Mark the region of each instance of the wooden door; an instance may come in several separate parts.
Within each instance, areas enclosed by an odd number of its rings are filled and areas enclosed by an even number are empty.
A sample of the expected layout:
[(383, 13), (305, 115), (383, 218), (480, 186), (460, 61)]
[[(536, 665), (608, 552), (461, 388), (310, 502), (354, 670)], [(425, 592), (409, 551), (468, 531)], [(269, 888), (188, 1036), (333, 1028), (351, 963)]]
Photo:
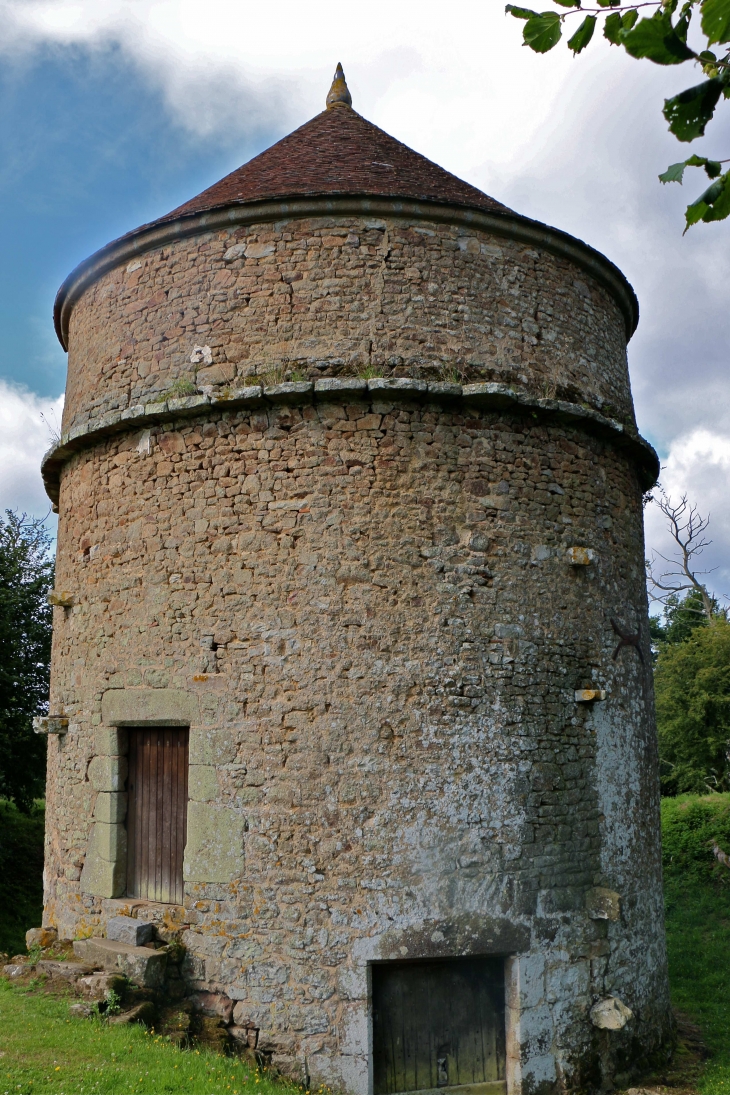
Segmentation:
[(127, 895), (159, 902), (183, 904), (183, 855), (186, 837), (188, 778), (188, 730), (175, 728), (134, 728), (129, 730), (129, 759), (127, 831), (128, 837)]
[(479, 957), (461, 959), (383, 963), (372, 967), (374, 1095), (390, 1093), (472, 1086), (484, 1093), (505, 1091), (505, 1053), (504, 963), (502, 959)]

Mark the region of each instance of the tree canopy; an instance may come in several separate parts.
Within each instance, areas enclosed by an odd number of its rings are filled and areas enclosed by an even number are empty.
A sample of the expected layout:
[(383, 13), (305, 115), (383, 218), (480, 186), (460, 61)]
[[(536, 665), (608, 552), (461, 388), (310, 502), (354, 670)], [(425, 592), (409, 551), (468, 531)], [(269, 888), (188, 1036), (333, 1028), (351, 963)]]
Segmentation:
[(5, 520), (0, 517), (0, 796), (13, 800), (22, 810), (29, 810), (34, 798), (43, 795), (45, 772), (45, 740), (32, 731), (32, 718), (46, 710), (49, 684), (52, 612), (46, 600), (53, 583), (53, 560), (50, 554), (50, 537), (42, 523), (6, 510)]
[[(686, 792), (705, 793), (709, 790), (730, 791), (730, 624), (722, 613), (709, 621), (699, 615), (682, 614), (680, 603), (667, 630), (675, 628), (678, 641), (666, 641), (661, 643), (655, 669), (655, 682), (662, 790), (666, 795)], [(681, 637), (689, 629), (688, 638)]]
[[(696, 628), (707, 625), (709, 621), (705, 613), (702, 597), (696, 590), (692, 590), (683, 598), (676, 594), (671, 594), (665, 601), (663, 615), (650, 617), (650, 632), (653, 648), (658, 652), (667, 644), (674, 645), (691, 638)], [(713, 603), (716, 613), (721, 612), (717, 602), (713, 597)]]
[[(603, 20), (603, 36), (613, 45), (624, 48), (630, 56), (665, 66), (689, 62), (698, 65), (706, 79), (666, 100), (663, 112), (670, 130), (680, 142), (690, 142), (702, 136), (721, 99), (730, 98), (730, 51), (725, 47), (730, 41), (730, 0), (683, 0), (643, 0), (637, 3), (623, 3), (619, 0), (586, 0), (551, 0), (558, 10), (540, 12), (514, 4), (506, 4), (506, 11), (524, 22), (523, 43), (537, 53), (545, 53), (554, 48), (562, 38), (564, 28), (573, 31), (566, 44), (575, 56), (585, 50), (593, 38), (599, 18)], [(694, 155), (672, 165), (658, 177), (662, 183), (682, 182), (686, 167), (702, 168), (711, 183), (687, 208), (685, 231), (697, 222), (722, 220), (730, 216), (730, 170), (723, 172), (723, 165), (730, 162)], [(703, 48), (696, 50), (687, 42), (692, 19), (699, 15), (699, 35), (704, 39)], [(582, 20), (572, 25), (574, 16), (582, 16)]]

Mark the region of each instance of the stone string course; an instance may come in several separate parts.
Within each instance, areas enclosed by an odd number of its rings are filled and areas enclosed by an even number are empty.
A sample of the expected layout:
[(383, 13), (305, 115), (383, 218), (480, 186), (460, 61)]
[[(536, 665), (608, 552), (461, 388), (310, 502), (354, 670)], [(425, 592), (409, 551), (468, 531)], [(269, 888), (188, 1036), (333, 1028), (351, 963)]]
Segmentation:
[(420, 398), (427, 401), (452, 403), (456, 400), (494, 409), (515, 408), (573, 423), (577, 421), (592, 432), (612, 436), (614, 443), (633, 452), (643, 482), (649, 489), (658, 477), (659, 463), (655, 451), (636, 431), (585, 406), (547, 398), (533, 398), (524, 392), (493, 383), (475, 383), (463, 385), (452, 382), (430, 382), (404, 378), (345, 379), (331, 378), (317, 381), (287, 382), (265, 387), (253, 385), (209, 395), (199, 394), (137, 404), (121, 412), (112, 412), (97, 419), (92, 418), (63, 433), (58, 441), (44, 456), (42, 470), (47, 491), (55, 505), (58, 501), (60, 471), (70, 454), (102, 437), (126, 429), (136, 422), (152, 425), (196, 415), (209, 407), (228, 412), (281, 404), (305, 403), (311, 400), (355, 400), (378, 394), (396, 398)]
[[(615, 659), (611, 618), (640, 634), (649, 665), (641, 501), (656, 469), (655, 456), (634, 432), (622, 315), (608, 293), (553, 256), (450, 227), (333, 219), (213, 233), (179, 242), (100, 278), (73, 310), (64, 436), (45, 464), (60, 511), (56, 586), (70, 595), (55, 607), (51, 712), (68, 718), (68, 732), (49, 741), (46, 919), (66, 938), (103, 932), (109, 917), (135, 904), (122, 898), (127, 725), (183, 711), (190, 726), (190, 795), (185, 905), (165, 912), (183, 934), (185, 990), (222, 994), (240, 1028), (254, 1029), (279, 1068), (360, 1095), (369, 1091), (368, 963), (413, 957), (494, 954), (507, 956), (508, 1095), (543, 1095), (621, 1081), (671, 1037), (662, 919), (656, 747), (650, 674), (632, 648)], [(622, 1030), (597, 1030), (590, 1012), (611, 995), (632, 1012)], [(171, 387), (187, 377), (202, 393), (187, 395)], [(346, 376), (373, 367), (388, 376)], [(607, 698), (576, 703), (585, 690)]]

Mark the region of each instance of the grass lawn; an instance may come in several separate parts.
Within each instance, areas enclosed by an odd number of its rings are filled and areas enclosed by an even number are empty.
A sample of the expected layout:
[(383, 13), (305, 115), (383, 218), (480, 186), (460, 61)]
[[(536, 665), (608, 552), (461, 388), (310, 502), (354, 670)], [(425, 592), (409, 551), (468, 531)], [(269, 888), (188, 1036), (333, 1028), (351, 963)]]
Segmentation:
[(225, 1095), (248, 1092), (258, 1095), (286, 1095), (297, 1088), (270, 1080), (265, 1072), (259, 1073), (244, 1061), (201, 1050), (180, 1050), (138, 1025), (108, 1026), (100, 1020), (68, 1019), (69, 1000), (39, 993), (25, 992), (5, 981), (0, 981), (0, 1095), (34, 1095), (39, 1092), (60, 1095), (126, 1095), (130, 1093), (186, 1092), (192, 1095), (215, 1092)]
[(730, 870), (717, 862), (712, 854), (711, 841), (715, 840), (724, 851), (730, 852), (730, 794), (704, 796), (687, 796), (664, 800), (662, 810), (668, 951), (673, 1005), (698, 1023), (711, 1055), (698, 1082), (699, 1091), (706, 1095), (730, 1095)]

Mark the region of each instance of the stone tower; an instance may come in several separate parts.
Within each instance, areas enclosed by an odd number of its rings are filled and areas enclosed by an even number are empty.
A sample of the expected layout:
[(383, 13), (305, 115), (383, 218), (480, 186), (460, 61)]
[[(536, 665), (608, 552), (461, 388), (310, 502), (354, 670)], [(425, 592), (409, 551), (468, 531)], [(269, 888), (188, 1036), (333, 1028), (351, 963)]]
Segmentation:
[(285, 1071), (361, 1095), (445, 1087), (526, 1095), (590, 1088), (626, 1078), (666, 1044), (670, 1035), (661, 886), (656, 749), (643, 566), (642, 495), (657, 476), (657, 457), (635, 430), (625, 348), (637, 322), (637, 299), (620, 271), (585, 243), (515, 213), (401, 144), (355, 112), (340, 68), (322, 113), (190, 202), (101, 249), (69, 275), (56, 300), (57, 333), (70, 355), (62, 439), (43, 460), (45, 482), (60, 515), (49, 739), (46, 919), (64, 938), (104, 937), (112, 915), (156, 922), (162, 939), (177, 931), (187, 950), (175, 991), (194, 994)]

